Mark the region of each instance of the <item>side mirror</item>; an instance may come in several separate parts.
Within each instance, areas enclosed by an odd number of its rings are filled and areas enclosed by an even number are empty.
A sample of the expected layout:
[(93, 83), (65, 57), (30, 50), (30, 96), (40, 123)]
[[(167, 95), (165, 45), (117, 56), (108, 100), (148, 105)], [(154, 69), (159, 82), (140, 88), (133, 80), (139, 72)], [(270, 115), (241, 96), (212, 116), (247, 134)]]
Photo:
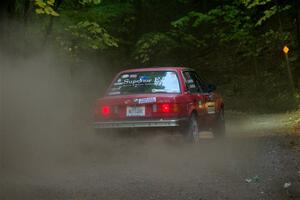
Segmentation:
[(216, 85), (212, 84), (208, 84), (208, 92), (212, 92), (216, 90)]

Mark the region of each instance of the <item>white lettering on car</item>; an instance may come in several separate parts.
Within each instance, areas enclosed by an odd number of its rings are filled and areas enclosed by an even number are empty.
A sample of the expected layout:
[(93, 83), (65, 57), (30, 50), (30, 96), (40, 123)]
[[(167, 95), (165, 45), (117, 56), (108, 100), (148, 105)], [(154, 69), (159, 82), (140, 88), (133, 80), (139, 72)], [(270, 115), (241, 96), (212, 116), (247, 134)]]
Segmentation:
[(148, 98), (144, 98), (138, 99), (138, 103), (141, 104), (148, 103), (152, 103), (156, 102), (156, 97), (150, 97)]
[(132, 74), (131, 73), (130, 78), (137, 78), (137, 74)]
[(122, 74), (122, 78), (128, 78), (130, 76), (128, 74), (124, 74), (123, 76)]
[(126, 85), (132, 85), (130, 84), (135, 85), (137, 85), (143, 83), (151, 83), (152, 81), (152, 79), (140, 80), (142, 79), (138, 80), (134, 80), (127, 79), (123, 80), (123, 83)]
[(114, 91), (116, 92), (110, 92), (109, 95), (117, 95), (121, 93), (118, 91)]

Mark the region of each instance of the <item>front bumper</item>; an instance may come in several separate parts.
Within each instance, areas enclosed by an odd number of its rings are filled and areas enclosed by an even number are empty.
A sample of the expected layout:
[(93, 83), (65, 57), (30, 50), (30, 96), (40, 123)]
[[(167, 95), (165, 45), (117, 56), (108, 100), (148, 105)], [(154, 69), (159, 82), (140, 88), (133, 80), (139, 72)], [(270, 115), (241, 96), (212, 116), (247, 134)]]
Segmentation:
[(115, 128), (138, 128), (157, 127), (177, 127), (183, 125), (187, 120), (186, 118), (182, 118), (180, 119), (168, 119), (148, 120), (144, 120), (124, 121), (110, 121), (96, 122), (95, 121), (94, 126), (96, 129)]

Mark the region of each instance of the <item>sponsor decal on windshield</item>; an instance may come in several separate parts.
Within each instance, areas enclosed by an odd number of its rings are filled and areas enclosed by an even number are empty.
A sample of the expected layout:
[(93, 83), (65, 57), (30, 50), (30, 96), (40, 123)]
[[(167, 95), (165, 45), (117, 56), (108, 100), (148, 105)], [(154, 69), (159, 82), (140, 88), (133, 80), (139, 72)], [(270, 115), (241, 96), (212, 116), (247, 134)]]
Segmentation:
[(149, 83), (153, 82), (152, 79), (143, 79), (135, 80), (125, 79), (124, 81), (123, 79), (123, 84), (126, 85), (135, 85), (140, 84)]
[(124, 84), (121, 82), (117, 82), (113, 84), (115, 85), (113, 86), (120, 86)]
[(130, 78), (137, 78), (137, 74), (132, 74), (131, 73)]
[[(143, 72), (139, 73), (129, 73), (123, 74), (114, 82), (110, 92), (120, 91), (119, 95), (120, 94), (141, 93), (176, 93), (180, 92), (179, 83), (177, 76), (175, 72)], [(155, 102), (156, 100), (152, 98), (149, 99), (141, 100), (142, 104), (144, 101), (145, 103), (150, 102)], [(117, 93), (108, 93), (111, 95), (117, 95)]]
[(192, 84), (188, 87), (192, 88), (196, 88), (195, 84)]
[(120, 93), (120, 91), (112, 91), (114, 92), (109, 92), (109, 95), (119, 95)]
[(122, 79), (127, 78), (130, 76), (128, 74), (124, 74), (124, 76), (123, 74), (121, 78), (124, 78)]

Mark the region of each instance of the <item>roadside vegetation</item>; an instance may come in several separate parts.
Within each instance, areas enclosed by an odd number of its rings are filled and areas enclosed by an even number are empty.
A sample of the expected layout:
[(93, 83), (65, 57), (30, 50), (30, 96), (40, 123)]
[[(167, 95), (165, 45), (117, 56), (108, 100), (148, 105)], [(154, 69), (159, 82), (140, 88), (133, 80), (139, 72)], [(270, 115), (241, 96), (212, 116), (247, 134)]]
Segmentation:
[[(197, 70), (218, 87), (224, 97), (227, 109), (249, 112), (269, 113), (273, 112), (294, 111), (298, 109), (300, 104), (300, 61), (299, 57), (300, 47), (300, 3), (296, 0), (285, 1), (279, 0), (228, 0), (224, 1), (210, 0), (197, 1), (191, 0), (173, 0), (165, 1), (153, 0), (149, 1), (143, 0), (11, 0), (1, 1), (2, 19), (10, 19), (24, 25), (24, 45), (20, 45), (12, 51), (25, 51), (30, 54), (50, 47), (57, 49), (58, 55), (66, 57), (73, 66), (70, 70), (71, 78), (78, 69), (85, 67), (86, 63), (93, 62), (105, 62), (110, 63), (110, 69), (102, 69), (107, 75), (106, 83), (117, 71), (126, 68), (153, 66), (184, 66), (191, 67)], [(285, 45), (290, 49), (286, 56), (282, 50)], [(33, 40), (41, 41), (34, 45)]]

